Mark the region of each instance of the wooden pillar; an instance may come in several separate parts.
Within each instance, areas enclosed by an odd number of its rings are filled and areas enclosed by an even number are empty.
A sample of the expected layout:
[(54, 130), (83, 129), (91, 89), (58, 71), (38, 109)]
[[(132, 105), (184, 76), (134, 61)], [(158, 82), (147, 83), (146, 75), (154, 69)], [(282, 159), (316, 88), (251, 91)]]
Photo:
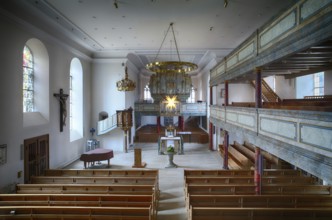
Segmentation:
[(228, 164), (228, 154), (229, 140), (229, 136), (228, 131), (224, 130), (224, 156), (223, 169), (227, 170), (229, 169)]
[(256, 147), (255, 150), (255, 168), (254, 175), (255, 189), (256, 195), (261, 195), (261, 183), (262, 167), (262, 158), (260, 148)]
[(255, 68), (256, 79), (255, 82), (255, 107), (258, 108), (262, 108), (262, 86), (261, 69), (259, 68)]
[(210, 86), (210, 105), (213, 105), (213, 86)]
[(184, 120), (183, 116), (178, 116), (178, 126), (181, 131), (184, 131)]
[(209, 126), (209, 150), (211, 150), (212, 152), (213, 148), (213, 128), (214, 126), (210, 121)]
[(128, 137), (128, 130), (124, 130), (124, 152), (127, 153), (128, 153), (128, 139), (127, 141)]
[(225, 88), (225, 94), (224, 101), (224, 105), (227, 106), (229, 105), (229, 92), (228, 81), (226, 80), (224, 84)]
[(157, 133), (160, 134), (161, 126), (160, 120), (160, 116), (157, 116)]

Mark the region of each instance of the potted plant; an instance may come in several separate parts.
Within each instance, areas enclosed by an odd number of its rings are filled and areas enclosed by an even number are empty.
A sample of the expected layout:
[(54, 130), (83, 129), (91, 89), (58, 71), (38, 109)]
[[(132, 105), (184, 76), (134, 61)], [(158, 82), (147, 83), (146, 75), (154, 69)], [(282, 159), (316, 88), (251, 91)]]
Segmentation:
[(166, 154), (168, 155), (168, 166), (167, 164), (166, 168), (178, 167), (177, 166), (173, 161), (174, 154), (176, 154), (175, 149), (174, 151), (174, 146), (170, 145), (169, 145), (166, 150)]
[(170, 145), (169, 145), (166, 150), (167, 153), (174, 153), (174, 146)]

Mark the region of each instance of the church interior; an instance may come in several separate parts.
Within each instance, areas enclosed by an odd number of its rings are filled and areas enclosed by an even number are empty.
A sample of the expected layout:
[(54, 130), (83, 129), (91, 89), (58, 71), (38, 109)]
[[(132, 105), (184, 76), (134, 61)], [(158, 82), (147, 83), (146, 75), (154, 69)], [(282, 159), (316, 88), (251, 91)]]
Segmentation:
[(332, 0), (135, 0), (2, 0), (0, 4), (0, 39), (2, 72), (0, 76), (1, 121), (0, 136), (0, 219), (68, 219), (161, 220), (166, 219), (183, 220), (236, 219), (241, 220), (278, 219), (332, 220)]

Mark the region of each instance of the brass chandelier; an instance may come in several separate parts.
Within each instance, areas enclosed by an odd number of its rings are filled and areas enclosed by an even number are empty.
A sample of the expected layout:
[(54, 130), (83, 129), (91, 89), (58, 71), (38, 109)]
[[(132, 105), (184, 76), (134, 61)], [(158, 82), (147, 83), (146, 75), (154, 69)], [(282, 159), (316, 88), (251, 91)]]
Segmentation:
[(135, 90), (136, 86), (135, 82), (134, 82), (128, 78), (127, 66), (125, 69), (125, 78), (117, 82), (116, 84), (118, 91), (131, 91)]
[[(157, 73), (188, 73), (197, 69), (199, 67), (195, 64), (190, 62), (181, 62), (180, 57), (174, 32), (173, 25), (175, 23), (170, 23), (170, 24), (162, 42), (162, 43), (155, 58), (153, 62), (147, 64), (146, 67), (149, 71)], [(164, 42), (170, 29), (172, 30), (173, 37), (175, 44), (177, 55), (178, 57), (178, 61), (156, 61), (161, 49)]]

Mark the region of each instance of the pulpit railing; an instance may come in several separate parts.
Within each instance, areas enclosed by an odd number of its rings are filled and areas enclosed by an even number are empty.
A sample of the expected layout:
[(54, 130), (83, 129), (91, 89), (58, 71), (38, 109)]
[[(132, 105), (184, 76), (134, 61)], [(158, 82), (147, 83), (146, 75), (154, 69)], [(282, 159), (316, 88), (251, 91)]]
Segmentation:
[(97, 135), (102, 135), (107, 133), (111, 131), (117, 127), (117, 116), (118, 115), (114, 114), (112, 116), (100, 121), (98, 121), (97, 126)]

